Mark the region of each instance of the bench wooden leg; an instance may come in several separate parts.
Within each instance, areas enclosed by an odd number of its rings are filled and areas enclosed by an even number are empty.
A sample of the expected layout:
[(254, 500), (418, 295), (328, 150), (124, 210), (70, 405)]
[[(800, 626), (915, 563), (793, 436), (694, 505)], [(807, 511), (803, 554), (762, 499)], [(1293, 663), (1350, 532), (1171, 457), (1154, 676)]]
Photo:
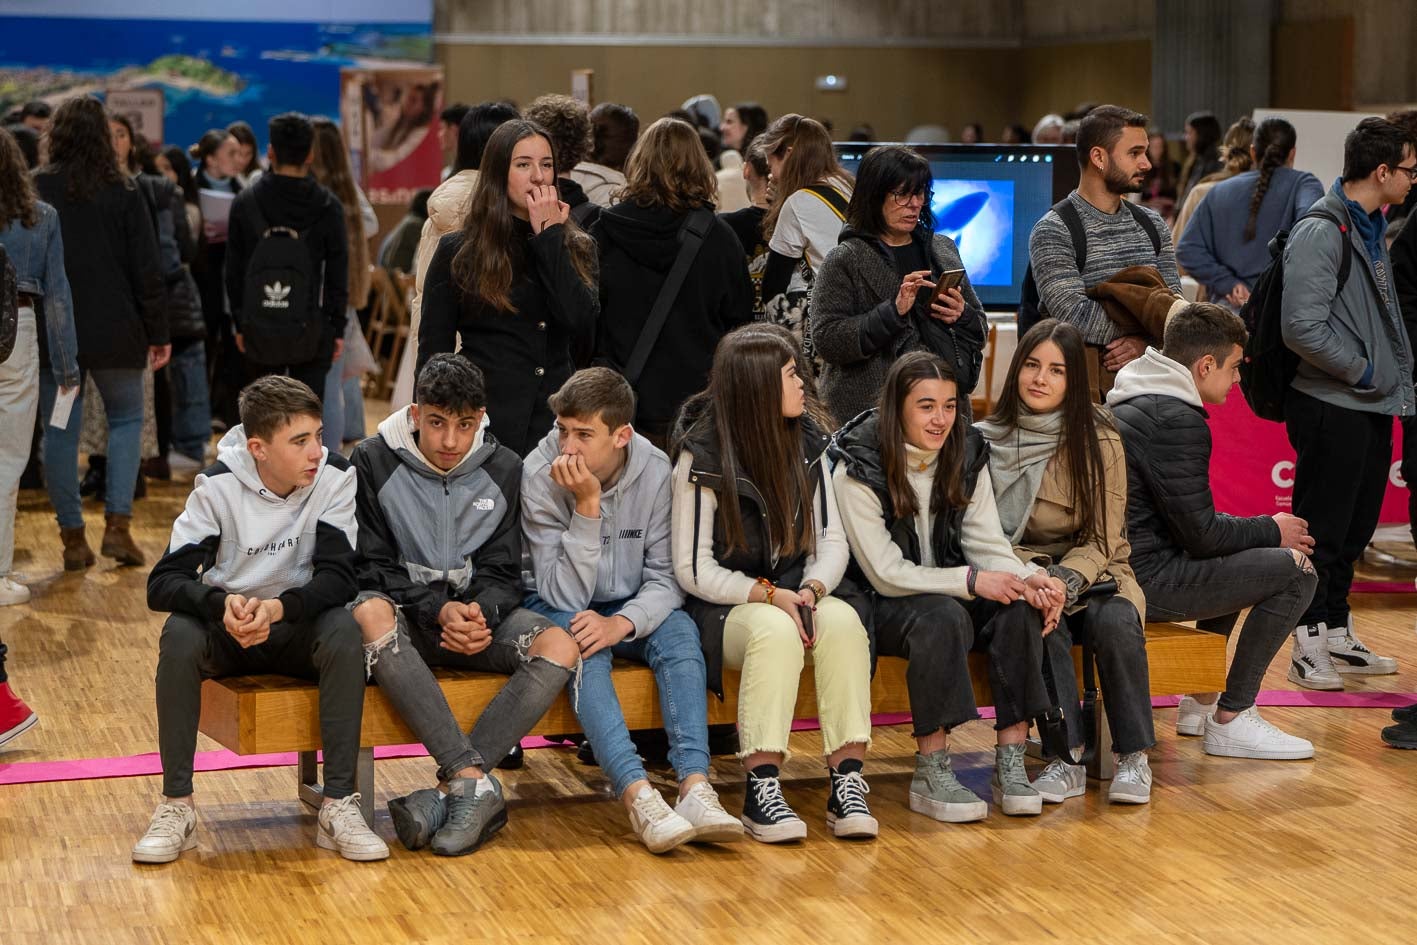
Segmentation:
[[(323, 799), (322, 785), (319, 779), (316, 751), (298, 752), (297, 770), (298, 780), (298, 796), (301, 801), (318, 811)], [(374, 810), (374, 755), (372, 747), (359, 749), (355, 779), (355, 789), (360, 795), (360, 811), (367, 823), (373, 828)]]

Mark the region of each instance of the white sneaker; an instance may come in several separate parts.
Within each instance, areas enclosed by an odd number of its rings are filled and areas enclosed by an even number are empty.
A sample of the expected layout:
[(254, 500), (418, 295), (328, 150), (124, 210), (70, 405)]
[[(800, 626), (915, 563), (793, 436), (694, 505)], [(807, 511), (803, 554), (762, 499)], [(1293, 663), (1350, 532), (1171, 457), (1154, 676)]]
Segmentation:
[[(1204, 734), (1206, 720), (1214, 715), (1216, 702), (1203, 703), (1188, 695), (1183, 695), (1177, 707), (1176, 729), (1177, 735), (1196, 736)], [(1210, 693), (1213, 698), (1218, 694)]]
[(673, 811), (694, 827), (693, 840), (699, 842), (732, 842), (742, 838), (745, 832), (741, 821), (725, 811), (711, 785), (705, 781), (695, 784), (676, 804)]
[(1311, 759), (1314, 754), (1313, 746), (1309, 741), (1283, 732), (1260, 716), (1255, 706), (1252, 706), (1227, 723), (1221, 724), (1212, 716), (1205, 721), (1204, 750), (1207, 754), (1226, 757), (1280, 760)]
[(1117, 769), (1108, 792), (1109, 803), (1146, 804), (1150, 799), (1152, 780), (1147, 754), (1143, 751), (1117, 756)]
[(1083, 795), (1086, 790), (1087, 779), (1085, 766), (1079, 765), (1072, 765), (1061, 759), (1053, 759), (1031, 784), (1045, 803), (1060, 804), (1067, 799)]
[(1292, 682), (1307, 689), (1330, 691), (1343, 690), (1344, 683), (1335, 668), (1328, 649), (1327, 626), (1322, 623), (1310, 625), (1300, 625), (1294, 632), (1294, 641), (1291, 653), (1291, 664), (1287, 678)]
[(195, 836), (196, 816), (194, 808), (187, 804), (164, 801), (157, 806), (148, 828), (132, 849), (133, 862), (159, 864), (177, 860), (181, 852), (197, 847), (197, 840)]
[(386, 859), (389, 855), (389, 849), (386, 843), (374, 833), (364, 819), (359, 809), (360, 793), (356, 793), (323, 806), (319, 809), (316, 844), (319, 848), (337, 851), (343, 858), (354, 861), (372, 861)]
[(1339, 674), (1379, 675), (1395, 674), (1398, 670), (1398, 664), (1394, 658), (1376, 655), (1365, 646), (1352, 632), (1352, 619), (1351, 614), (1348, 621), (1336, 634), (1331, 627), (1327, 640), (1327, 649), (1334, 667)]
[(694, 825), (670, 808), (658, 791), (646, 785), (633, 800), (629, 815), (632, 828), (648, 850), (656, 854), (666, 852), (694, 838), (696, 830)]
[(0, 606), (20, 604), (28, 602), (31, 598), (31, 593), (28, 587), (18, 583), (5, 576), (0, 576)]
[(189, 476), (194, 475), (206, 467), (203, 462), (192, 458), (174, 449), (167, 454), (167, 460), (170, 472), (175, 475)]

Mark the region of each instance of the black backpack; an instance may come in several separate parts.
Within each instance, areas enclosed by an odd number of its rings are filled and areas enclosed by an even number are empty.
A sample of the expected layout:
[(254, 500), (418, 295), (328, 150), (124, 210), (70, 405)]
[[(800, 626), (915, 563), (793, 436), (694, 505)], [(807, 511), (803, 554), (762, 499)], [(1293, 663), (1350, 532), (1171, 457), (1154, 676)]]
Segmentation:
[[(1019, 338), (1045, 317), (1039, 292), (1030, 263), (1026, 270), (1021, 288), (1021, 298), (1017, 318)], [(1079, 213), (1069, 197), (1060, 201), (1051, 208), (1067, 227), (1072, 243), (1079, 273), (1085, 269), (1087, 258), (1086, 232)], [(1162, 240), (1153, 220), (1142, 208), (1124, 199), (1122, 204), (1147, 234), (1158, 257), (1161, 252)]]
[(296, 364), (312, 360), (316, 356), (324, 326), (318, 300), (319, 283), (308, 245), (297, 230), (283, 226), (269, 226), (254, 195), (249, 204), (260, 235), (247, 264), (244, 285), (241, 325), (246, 358), (258, 364), (274, 366)]
[(0, 244), (0, 363), (5, 362), (10, 357), (16, 342), (18, 326), (18, 290), (17, 273), (3, 244)]
[[(1283, 422), (1285, 398), (1297, 371), (1299, 357), (1284, 342), (1282, 332), (1282, 303), (1284, 276), (1284, 249), (1292, 228), (1277, 235), (1270, 245), (1272, 261), (1257, 281), (1240, 313), (1249, 332), (1240, 373), (1241, 390), (1255, 415), (1266, 420)], [(1348, 234), (1348, 224), (1324, 210), (1311, 210), (1299, 219), (1317, 218), (1325, 220), (1339, 228), (1342, 245), (1342, 256), (1337, 276), (1336, 294), (1342, 291), (1349, 277), (1352, 264), (1352, 246)]]

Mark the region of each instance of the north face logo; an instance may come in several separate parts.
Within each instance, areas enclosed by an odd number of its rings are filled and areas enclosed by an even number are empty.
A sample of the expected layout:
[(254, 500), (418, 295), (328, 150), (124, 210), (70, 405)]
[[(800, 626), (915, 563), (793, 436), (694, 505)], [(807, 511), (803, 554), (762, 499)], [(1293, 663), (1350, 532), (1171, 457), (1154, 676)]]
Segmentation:
[(285, 309), (289, 307), (288, 297), (291, 290), (290, 286), (282, 285), (278, 280), (272, 284), (264, 286), (265, 298), (262, 303), (263, 308), (274, 308)]

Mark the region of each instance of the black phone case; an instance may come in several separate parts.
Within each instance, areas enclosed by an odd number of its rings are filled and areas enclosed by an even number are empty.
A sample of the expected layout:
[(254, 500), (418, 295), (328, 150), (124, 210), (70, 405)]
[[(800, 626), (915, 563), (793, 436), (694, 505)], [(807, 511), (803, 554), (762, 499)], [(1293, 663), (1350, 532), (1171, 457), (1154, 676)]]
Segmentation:
[(815, 643), (815, 630), (813, 620), (813, 616), (814, 612), (812, 608), (807, 606), (799, 606), (799, 613), (807, 639)]

